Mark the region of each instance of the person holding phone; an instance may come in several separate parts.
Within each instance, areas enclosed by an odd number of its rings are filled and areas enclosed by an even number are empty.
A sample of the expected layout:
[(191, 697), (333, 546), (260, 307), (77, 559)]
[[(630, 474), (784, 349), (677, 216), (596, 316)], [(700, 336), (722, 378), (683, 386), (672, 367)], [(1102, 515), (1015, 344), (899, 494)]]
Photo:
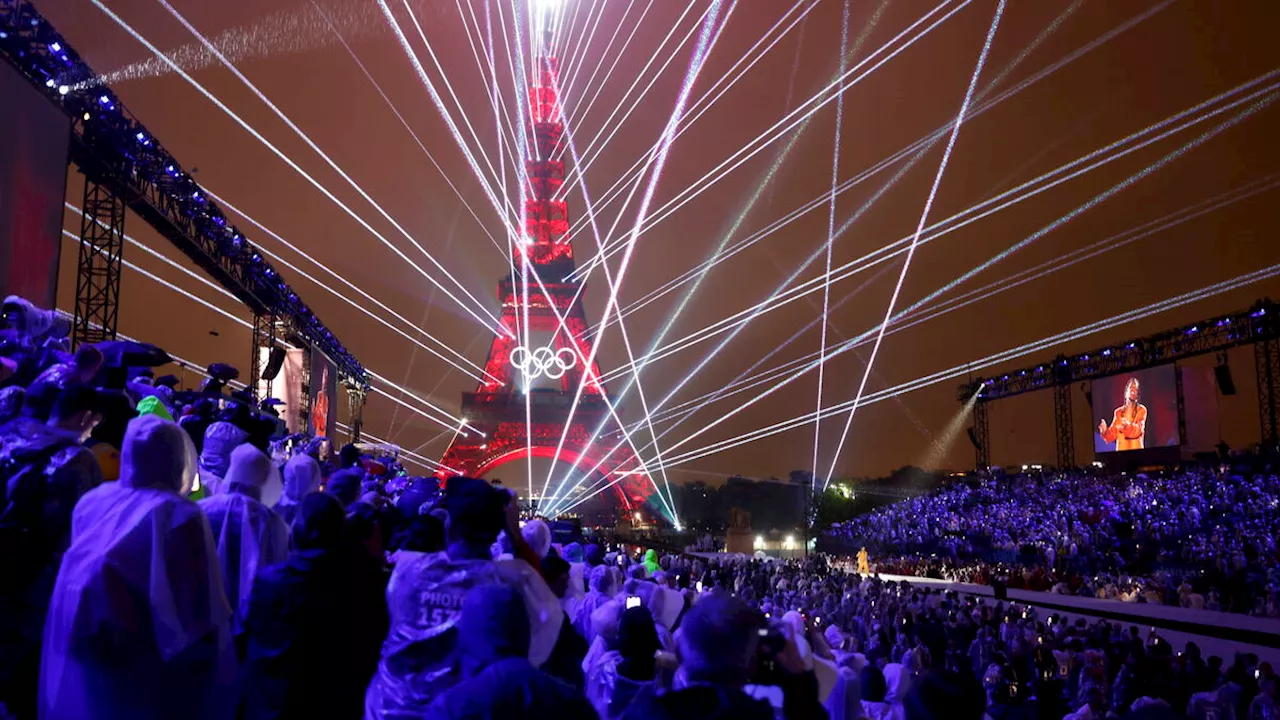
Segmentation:
[[(652, 688), (639, 692), (622, 716), (622, 720), (674, 720), (691, 717), (731, 717), (737, 720), (774, 720), (773, 706), (766, 700), (754, 698), (744, 691), (760, 662), (762, 620), (759, 614), (752, 610), (740, 599), (724, 593), (709, 593), (698, 601), (684, 617), (678, 642), (683, 682), (679, 688), (664, 693)], [(770, 660), (779, 671), (777, 679), (783, 695), (783, 715), (790, 720), (810, 719), (824, 720), (829, 716), (819, 701), (817, 679), (811, 671), (805, 672), (803, 660), (792, 636), (784, 631), (783, 641), (771, 649)]]

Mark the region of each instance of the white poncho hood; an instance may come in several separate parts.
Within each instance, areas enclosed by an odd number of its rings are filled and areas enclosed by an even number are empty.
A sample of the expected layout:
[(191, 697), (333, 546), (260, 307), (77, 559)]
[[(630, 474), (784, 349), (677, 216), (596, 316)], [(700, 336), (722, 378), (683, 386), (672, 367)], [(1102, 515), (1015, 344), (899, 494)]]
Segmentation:
[(267, 456), (251, 445), (245, 444), (236, 448), (231, 455), (230, 465), (222, 484), (222, 493), (200, 501), (200, 507), (206, 512), (217, 546), (217, 554), (223, 570), (228, 598), (237, 611), (237, 621), (243, 620), (255, 577), (265, 568), (285, 561), (288, 555), (288, 526), (269, 508), (265, 494), (274, 486), (274, 499), (279, 499), (280, 477)]
[(210, 717), (235, 678), (235, 658), (228, 627), (230, 615), (209, 523), (195, 503), (183, 497), (195, 481), (196, 455), (188, 435), (178, 425), (152, 415), (131, 420), (122, 445), (120, 481), (105, 484), (82, 496), (73, 513), (71, 544), (63, 560), (52, 596), (45, 628), (40, 685), (40, 717), (115, 718)]

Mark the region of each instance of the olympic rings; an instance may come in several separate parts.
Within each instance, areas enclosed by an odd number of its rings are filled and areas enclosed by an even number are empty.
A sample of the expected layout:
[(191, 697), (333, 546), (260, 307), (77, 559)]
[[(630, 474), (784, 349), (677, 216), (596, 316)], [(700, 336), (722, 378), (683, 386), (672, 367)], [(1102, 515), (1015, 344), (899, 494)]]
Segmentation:
[(554, 351), (544, 346), (531, 351), (526, 346), (518, 346), (510, 352), (510, 361), (513, 366), (524, 373), (526, 379), (531, 380), (543, 377), (550, 379), (558, 379), (564, 376), (566, 372), (576, 366), (577, 358), (572, 348), (564, 348)]

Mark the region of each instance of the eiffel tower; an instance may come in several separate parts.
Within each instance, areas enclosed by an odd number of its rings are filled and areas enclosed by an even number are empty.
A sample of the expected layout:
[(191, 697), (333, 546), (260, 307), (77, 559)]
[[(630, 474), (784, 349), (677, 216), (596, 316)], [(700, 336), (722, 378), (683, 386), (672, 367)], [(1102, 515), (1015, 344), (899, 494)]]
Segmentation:
[[(566, 201), (554, 199), (563, 184), (565, 167), (560, 155), (565, 130), (557, 98), (557, 58), (539, 57), (537, 77), (529, 92), (532, 139), (537, 157), (526, 161), (527, 193), (524, 208), (524, 243), (521, 249), (529, 266), (526, 292), (519, 255), (513, 258), (514, 268), (497, 284), (505, 333), (494, 337), (485, 365), (485, 373), (475, 391), (462, 394), (461, 415), (475, 431), (456, 435), (441, 460), (440, 478), (453, 474), (481, 478), (498, 466), (520, 459), (554, 457), (562, 435), (565, 439), (558, 457), (585, 472), (594, 468), (599, 477), (588, 478), (581, 487), (612, 485), (628, 515), (642, 506), (655, 487), (629, 446), (615, 448), (603, 439), (618, 437), (622, 430), (609, 412), (607, 387), (601, 382), (598, 362), (582, 367), (592, 350), (579, 282), (564, 281), (575, 269)], [(552, 337), (547, 345), (526, 348), (520, 342), (536, 333)], [(559, 384), (548, 390), (530, 388), (539, 377)], [(585, 381), (576, 410), (569, 416), (573, 400), (585, 373)], [(602, 428), (592, 443), (594, 429)]]

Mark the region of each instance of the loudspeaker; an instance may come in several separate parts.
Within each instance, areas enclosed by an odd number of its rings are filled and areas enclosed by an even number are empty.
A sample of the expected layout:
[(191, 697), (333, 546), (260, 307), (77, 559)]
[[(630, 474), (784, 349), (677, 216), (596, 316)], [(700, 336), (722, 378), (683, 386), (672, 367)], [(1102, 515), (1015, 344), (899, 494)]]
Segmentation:
[(997, 579), (992, 582), (994, 598), (998, 601), (1007, 601), (1008, 597), (1007, 592), (1007, 585), (1003, 580)]
[(970, 427), (971, 428), (967, 428), (967, 434), (970, 441), (975, 449), (982, 449), (980, 444), (977, 438), (974, 428)]
[(262, 372), (262, 380), (270, 382), (275, 379), (279, 373), (281, 369), (286, 356), (285, 350), (277, 346), (270, 349), (269, 356), (265, 366)]
[(1214, 370), (1218, 388), (1220, 392), (1223, 396), (1231, 396), (1236, 394), (1236, 389), (1229, 366), (1224, 363), (1216, 366)]

